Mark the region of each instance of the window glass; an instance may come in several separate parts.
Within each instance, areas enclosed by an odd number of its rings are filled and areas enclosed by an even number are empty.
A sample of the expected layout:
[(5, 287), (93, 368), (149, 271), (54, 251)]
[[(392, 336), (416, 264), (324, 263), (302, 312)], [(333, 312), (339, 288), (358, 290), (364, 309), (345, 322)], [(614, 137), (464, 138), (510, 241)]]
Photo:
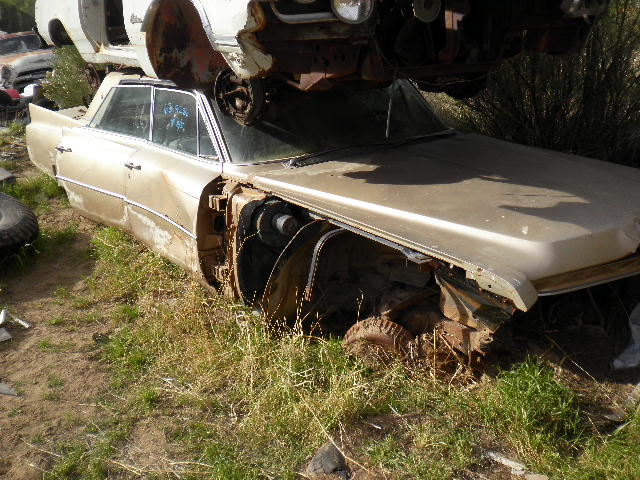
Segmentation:
[[(249, 163), (284, 159), (351, 146), (373, 145), (396, 142), (446, 130), (424, 99), (408, 81), (400, 80), (387, 88), (355, 90), (335, 89), (325, 92), (299, 92), (292, 89), (284, 89), (272, 96), (258, 122), (251, 126), (240, 126), (233, 118), (222, 113), (214, 99), (212, 103), (233, 162)], [(389, 134), (388, 139), (386, 133), (388, 120)]]
[(211, 138), (208, 133), (204, 119), (199, 112), (199, 149), (200, 147), (199, 154), (200, 156), (211, 157), (217, 157), (217, 153)]
[(152, 141), (157, 144), (182, 152), (197, 155), (197, 108), (195, 96), (177, 91), (157, 89), (155, 96), (154, 123)]
[(145, 139), (149, 139), (151, 99), (151, 87), (118, 87), (111, 90), (89, 126), (103, 130)]

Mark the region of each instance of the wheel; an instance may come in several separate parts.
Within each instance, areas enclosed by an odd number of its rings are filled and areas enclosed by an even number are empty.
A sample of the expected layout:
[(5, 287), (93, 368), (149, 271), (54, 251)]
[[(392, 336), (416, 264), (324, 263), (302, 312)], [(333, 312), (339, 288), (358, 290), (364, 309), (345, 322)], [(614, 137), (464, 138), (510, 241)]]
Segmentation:
[(0, 254), (6, 253), (15, 248), (17, 248), (31, 242), (37, 237), (39, 230), (36, 215), (24, 205), (12, 197), (0, 192)]
[(352, 326), (344, 336), (343, 345), (348, 353), (361, 359), (366, 366), (373, 367), (390, 363), (395, 359), (405, 360), (410, 353), (411, 345), (414, 339), (410, 332), (403, 327), (391, 321), (376, 317), (372, 317), (359, 322)]
[(265, 102), (265, 92), (262, 80), (258, 79), (245, 80), (237, 77), (229, 68), (220, 72), (216, 80), (214, 88), (214, 96), (221, 111), (225, 114), (233, 117), (236, 122), (244, 126), (248, 126), (256, 122), (262, 112)]

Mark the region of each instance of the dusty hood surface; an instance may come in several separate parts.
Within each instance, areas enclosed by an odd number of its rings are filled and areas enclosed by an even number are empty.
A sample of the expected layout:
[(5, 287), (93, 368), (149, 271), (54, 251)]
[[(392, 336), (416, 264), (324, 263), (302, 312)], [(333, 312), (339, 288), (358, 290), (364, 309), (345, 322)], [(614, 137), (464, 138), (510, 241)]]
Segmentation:
[(282, 165), (225, 167), (225, 172), (301, 205), (424, 253), (446, 259), (477, 273), (479, 285), (497, 292), (513, 286), (527, 307), (537, 298), (530, 281), (611, 261), (635, 253), (640, 243), (640, 171), (599, 161), (502, 142), (481, 136), (460, 134), (453, 137), (364, 153), (345, 152), (327, 162), (287, 169)]

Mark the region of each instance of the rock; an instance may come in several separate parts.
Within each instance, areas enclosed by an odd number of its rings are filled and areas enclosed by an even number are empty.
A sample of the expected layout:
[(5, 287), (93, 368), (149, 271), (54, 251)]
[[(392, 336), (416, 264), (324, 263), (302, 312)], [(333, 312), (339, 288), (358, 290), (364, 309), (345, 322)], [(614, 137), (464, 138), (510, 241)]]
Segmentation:
[(333, 443), (329, 442), (320, 447), (310, 461), (305, 471), (310, 478), (322, 478), (323, 475), (332, 475), (343, 480), (350, 478), (350, 472), (345, 459), (341, 452)]
[(527, 480), (549, 480), (548, 476), (540, 474), (536, 474), (528, 473), (524, 475), (524, 479)]
[(0, 328), (0, 343), (6, 341), (10, 340), (13, 338), (9, 332), (5, 329), (4, 328)]
[(7, 384), (5, 383), (0, 382), (0, 394), (12, 396), (18, 396), (18, 393), (12, 388)]
[(0, 185), (4, 185), (11, 184), (15, 183), (16, 180), (14, 175), (10, 172), (2, 168), (0, 168)]

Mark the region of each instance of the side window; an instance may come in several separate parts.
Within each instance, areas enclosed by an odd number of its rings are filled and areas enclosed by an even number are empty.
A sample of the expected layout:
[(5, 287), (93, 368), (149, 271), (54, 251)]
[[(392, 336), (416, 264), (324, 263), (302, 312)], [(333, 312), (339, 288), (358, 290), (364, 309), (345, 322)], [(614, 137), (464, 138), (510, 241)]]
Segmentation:
[(89, 125), (98, 129), (145, 139), (149, 139), (150, 125), (151, 97), (151, 87), (132, 87), (113, 87), (99, 109), (96, 115)]
[(218, 156), (211, 138), (208, 133), (204, 119), (200, 111), (198, 115), (199, 119), (199, 125), (198, 129), (199, 137), (199, 155), (205, 157), (213, 157), (217, 158)]
[(152, 140), (156, 144), (189, 154), (196, 155), (198, 146), (197, 135), (197, 104), (194, 96), (183, 92), (168, 90), (157, 89), (155, 94), (154, 121)]

